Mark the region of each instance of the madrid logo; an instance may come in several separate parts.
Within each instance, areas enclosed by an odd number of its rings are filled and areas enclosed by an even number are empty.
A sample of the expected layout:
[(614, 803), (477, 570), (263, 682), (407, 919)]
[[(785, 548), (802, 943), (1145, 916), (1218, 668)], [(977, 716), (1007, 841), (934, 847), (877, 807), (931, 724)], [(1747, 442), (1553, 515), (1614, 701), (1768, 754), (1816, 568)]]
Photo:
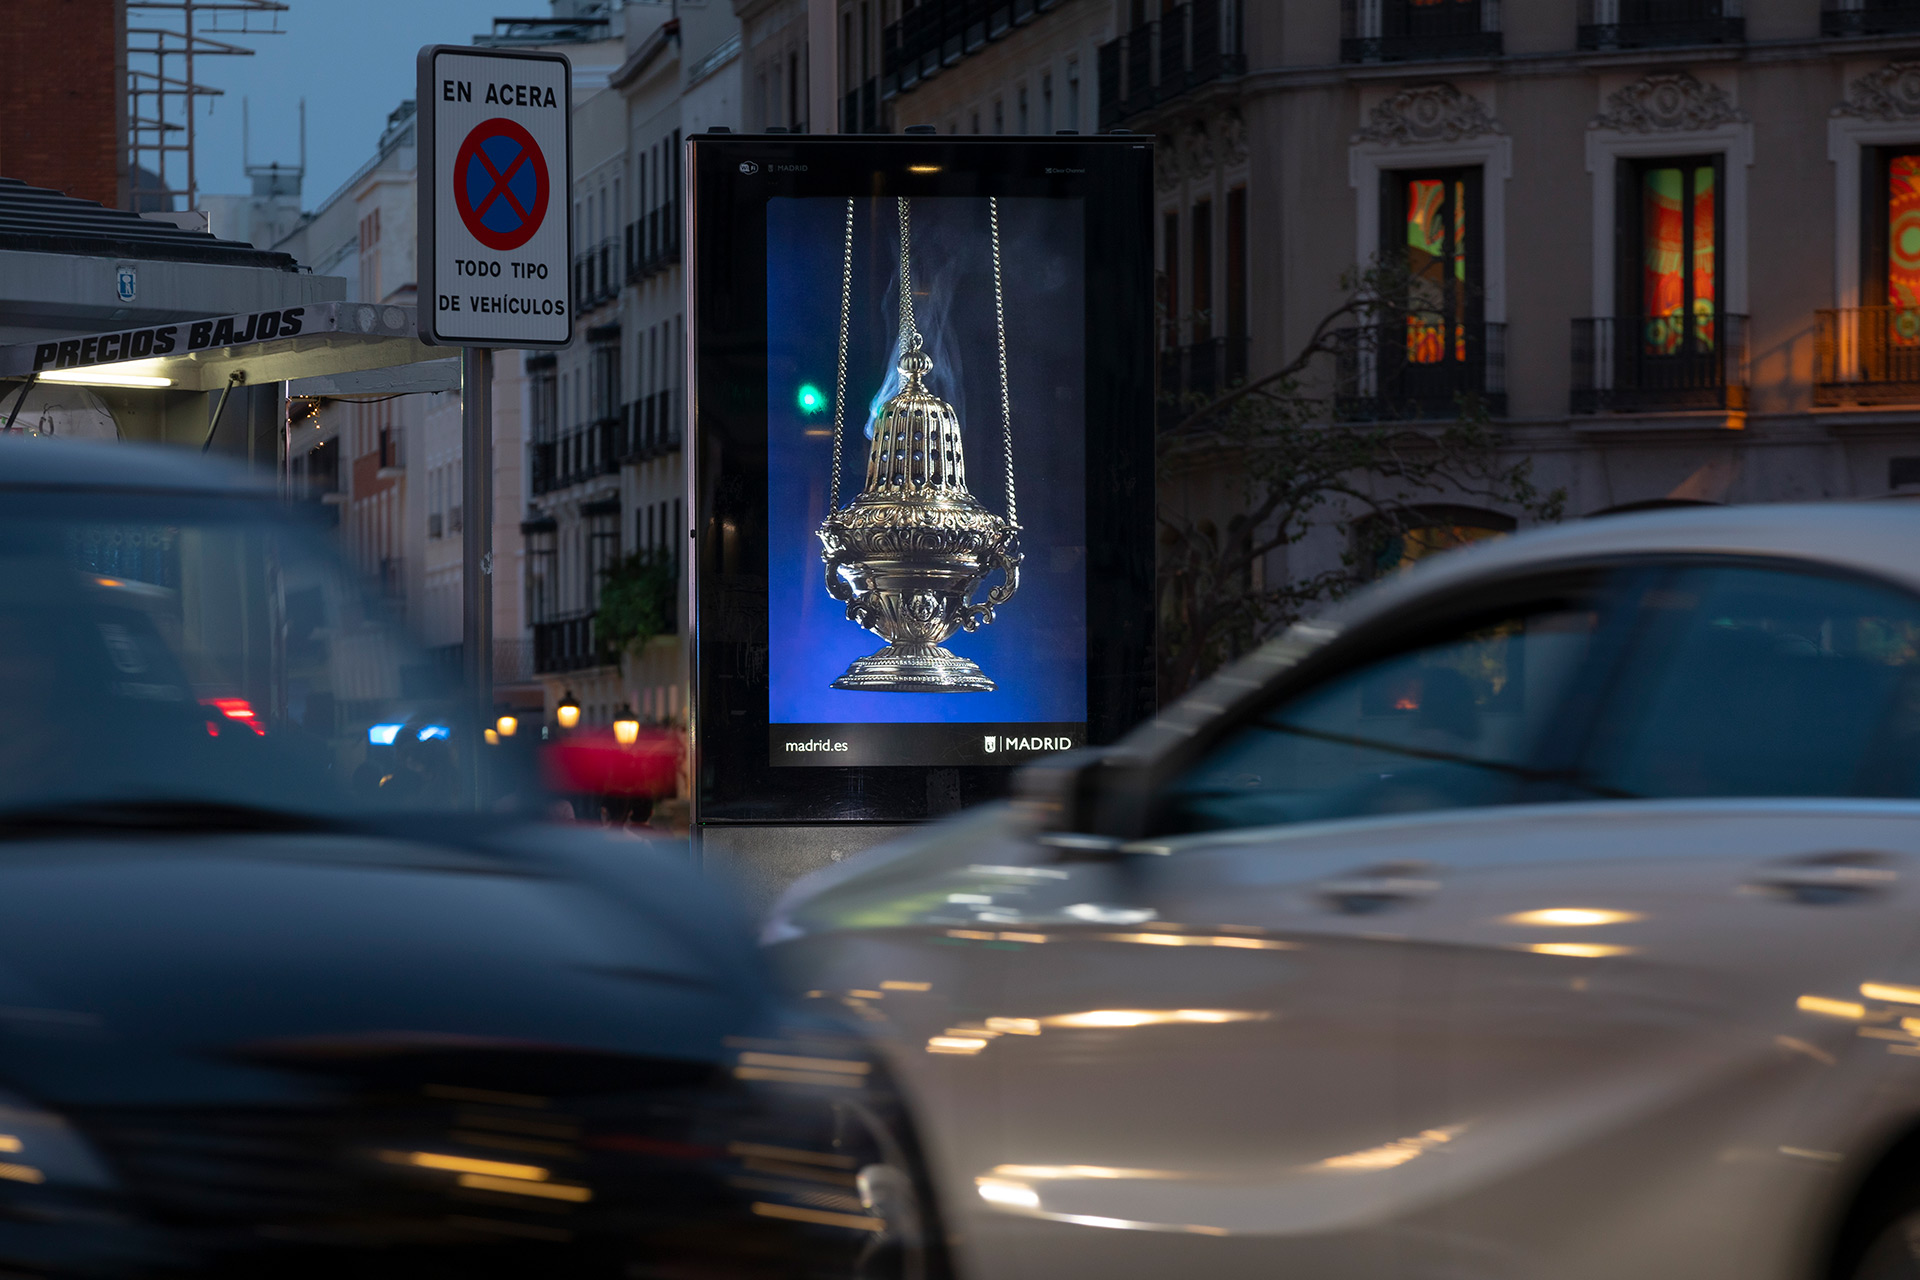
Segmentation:
[(549, 174), (545, 158), (530, 132), (513, 121), (498, 117), (476, 126), (461, 144), (453, 166), (454, 203), (466, 228), (482, 245), (497, 251), (512, 251), (526, 244), (540, 228), (549, 202)]

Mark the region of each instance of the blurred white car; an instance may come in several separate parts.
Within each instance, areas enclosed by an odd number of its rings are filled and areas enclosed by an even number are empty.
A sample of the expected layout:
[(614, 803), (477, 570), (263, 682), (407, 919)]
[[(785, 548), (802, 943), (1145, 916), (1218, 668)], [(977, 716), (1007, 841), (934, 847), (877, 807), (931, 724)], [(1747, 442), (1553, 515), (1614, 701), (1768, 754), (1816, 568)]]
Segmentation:
[(1880, 504), (1673, 511), (1565, 526), (1439, 557), (1288, 633), (1111, 749), (1036, 766), (1015, 803), (979, 810), (801, 882), (776, 908), (766, 936), (803, 991), (863, 1019), (916, 1102), (956, 1270), (972, 1280), (1077, 1277), (1391, 1277), (1415, 1280), (1746, 1280), (1920, 1277), (1920, 507)]

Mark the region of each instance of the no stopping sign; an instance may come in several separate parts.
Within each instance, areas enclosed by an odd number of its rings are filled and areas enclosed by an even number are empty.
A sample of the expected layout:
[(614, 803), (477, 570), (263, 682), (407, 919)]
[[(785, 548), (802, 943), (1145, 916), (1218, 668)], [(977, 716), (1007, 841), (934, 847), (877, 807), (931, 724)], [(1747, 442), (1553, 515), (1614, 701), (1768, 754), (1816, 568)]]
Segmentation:
[(419, 55), (419, 309), (421, 338), (435, 344), (500, 347), (562, 347), (573, 336), (571, 219), (564, 215), (571, 186), (570, 153), (571, 64), (558, 54), (431, 45)]
[(461, 145), (454, 162), (453, 197), (463, 224), (484, 245), (500, 252), (521, 248), (540, 229), (549, 199), (549, 178), (545, 158), (530, 132), (511, 120), (497, 117), (473, 128)]

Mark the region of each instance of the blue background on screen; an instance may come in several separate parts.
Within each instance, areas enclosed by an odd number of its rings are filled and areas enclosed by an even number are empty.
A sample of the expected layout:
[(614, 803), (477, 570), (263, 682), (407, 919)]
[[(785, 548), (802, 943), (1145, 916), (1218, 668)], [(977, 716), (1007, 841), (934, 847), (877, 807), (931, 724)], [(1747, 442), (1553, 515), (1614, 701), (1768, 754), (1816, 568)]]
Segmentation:
[[(944, 647), (977, 662), (999, 688), (991, 693), (874, 693), (832, 689), (851, 661), (882, 648), (882, 639), (845, 619), (844, 606), (826, 594), (817, 530), (827, 508), (846, 202), (836, 198), (775, 198), (768, 206), (770, 723), (1080, 723), (1086, 720), (1083, 208), (1079, 200), (1002, 199), (1000, 220), (1016, 478), (1024, 557), (1021, 589), (981, 631), (956, 634)], [(984, 198), (918, 198), (911, 206), (916, 318), (936, 363), (930, 388), (955, 406), (962, 428), (969, 489), (992, 513), (1005, 515), (1005, 486), (987, 202)], [(882, 389), (898, 327), (898, 225), (895, 201), (862, 199), (856, 203), (852, 301), (840, 502), (847, 505), (864, 486), (869, 405)], [(800, 408), (801, 387), (810, 384), (827, 393), (824, 411), (808, 414)]]

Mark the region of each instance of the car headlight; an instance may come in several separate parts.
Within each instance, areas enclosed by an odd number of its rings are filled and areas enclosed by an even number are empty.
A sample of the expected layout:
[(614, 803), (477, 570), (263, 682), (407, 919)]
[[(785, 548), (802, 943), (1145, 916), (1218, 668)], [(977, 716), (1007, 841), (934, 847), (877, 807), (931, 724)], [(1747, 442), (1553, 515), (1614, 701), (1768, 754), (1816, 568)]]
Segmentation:
[(0, 1090), (0, 1196), (12, 1187), (44, 1185), (65, 1188), (105, 1190), (114, 1186), (112, 1175), (81, 1134), (62, 1116)]

